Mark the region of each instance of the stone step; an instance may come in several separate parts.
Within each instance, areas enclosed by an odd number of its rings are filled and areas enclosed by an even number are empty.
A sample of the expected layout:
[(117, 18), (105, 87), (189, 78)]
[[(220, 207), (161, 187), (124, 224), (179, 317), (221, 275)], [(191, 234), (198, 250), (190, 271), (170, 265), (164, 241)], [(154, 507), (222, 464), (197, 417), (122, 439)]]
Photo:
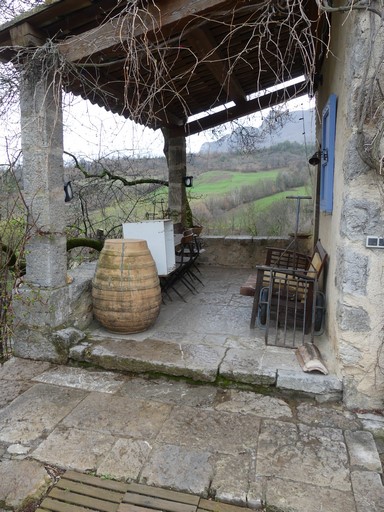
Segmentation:
[(87, 363), (100, 368), (130, 373), (151, 373), (174, 377), (181, 377), (195, 381), (229, 385), (238, 384), (246, 386), (274, 388), (283, 393), (314, 398), (319, 402), (338, 401), (342, 399), (342, 383), (336, 376), (303, 372), (292, 349), (266, 346), (262, 347), (258, 346), (253, 350), (199, 343), (167, 341), (151, 338), (144, 339), (140, 341), (118, 337), (106, 337), (89, 335), (87, 340), (71, 349), (70, 358), (75, 362)]

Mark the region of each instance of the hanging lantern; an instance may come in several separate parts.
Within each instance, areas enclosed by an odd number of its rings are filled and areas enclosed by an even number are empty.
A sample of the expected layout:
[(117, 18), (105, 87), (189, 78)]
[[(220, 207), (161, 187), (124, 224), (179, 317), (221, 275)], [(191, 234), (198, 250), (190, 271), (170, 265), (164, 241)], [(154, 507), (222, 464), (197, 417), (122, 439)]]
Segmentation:
[(186, 176), (182, 178), (184, 179), (183, 180), (185, 187), (192, 187), (193, 185), (193, 176)]
[(73, 198), (73, 191), (71, 183), (71, 181), (68, 181), (68, 182), (64, 184), (65, 202), (70, 202)]

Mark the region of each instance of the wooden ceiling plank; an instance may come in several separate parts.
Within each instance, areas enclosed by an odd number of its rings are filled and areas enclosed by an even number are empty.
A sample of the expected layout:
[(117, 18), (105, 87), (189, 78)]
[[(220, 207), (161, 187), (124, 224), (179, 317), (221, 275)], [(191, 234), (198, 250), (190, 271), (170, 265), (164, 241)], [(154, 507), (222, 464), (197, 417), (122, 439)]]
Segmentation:
[[(247, 4), (248, 0), (214, 0), (191, 0), (187, 2), (183, 0), (165, 0), (156, 4), (150, 4), (150, 13), (143, 11), (140, 17), (142, 21), (135, 29), (135, 37), (144, 35), (148, 38), (152, 34), (165, 38), (170, 34), (172, 28), (177, 28), (178, 34), (182, 33), (183, 29), (193, 20), (205, 16), (212, 10), (235, 9), (243, 4)], [(122, 16), (110, 20), (103, 24), (78, 36), (71, 37), (59, 44), (59, 49), (66, 59), (73, 62), (81, 60), (88, 57), (97, 51), (101, 51), (122, 43), (124, 31), (124, 23), (131, 22)]]

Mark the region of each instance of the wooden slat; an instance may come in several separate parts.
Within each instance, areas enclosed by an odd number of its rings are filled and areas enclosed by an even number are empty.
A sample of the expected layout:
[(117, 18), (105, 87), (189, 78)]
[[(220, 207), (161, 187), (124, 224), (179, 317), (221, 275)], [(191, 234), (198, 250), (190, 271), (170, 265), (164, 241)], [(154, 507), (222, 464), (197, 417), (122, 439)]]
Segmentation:
[(62, 477), (64, 479), (96, 486), (97, 487), (122, 492), (126, 492), (128, 488), (128, 484), (111, 480), (104, 479), (90, 475), (68, 470), (70, 471), (66, 471)]
[(147, 508), (127, 503), (123, 503), (119, 505), (118, 510), (117, 512), (154, 512), (154, 510), (152, 509)]
[(185, 493), (159, 488), (149, 486), (140, 484), (130, 483), (132, 484), (128, 484), (128, 492), (161, 498), (171, 501), (176, 501), (187, 504), (196, 505), (199, 503), (200, 498), (197, 496)]
[(210, 511), (208, 512), (247, 512), (245, 511), (255, 512), (248, 508), (237, 506), (229, 504), (219, 502), (203, 499), (201, 499), (199, 505), (198, 512)]
[(168, 512), (253, 512), (248, 508), (207, 500), (191, 494), (163, 489), (135, 483), (126, 484), (71, 471), (67, 471), (57, 484), (51, 490), (47, 498), (43, 500), (37, 512), (153, 512), (157, 511)]
[(141, 506), (169, 512), (195, 512), (197, 507), (195, 505), (180, 503), (159, 498), (132, 493), (126, 493), (123, 499), (123, 502)]
[(116, 512), (118, 507), (119, 503), (113, 503), (99, 499), (74, 493), (73, 492), (60, 489), (54, 487), (49, 494), (49, 497), (71, 504), (78, 506), (85, 507), (89, 509), (95, 510), (103, 512)]
[(45, 511), (58, 512), (89, 512), (89, 509), (82, 507), (77, 506), (79, 505), (74, 505), (62, 502), (49, 498), (45, 498), (41, 504), (41, 508)]
[[(69, 491), (91, 497), (96, 498), (115, 503), (120, 503), (124, 495), (124, 492), (120, 491), (119, 492), (88, 485), (84, 483), (71, 481), (66, 479), (60, 479), (57, 483), (55, 487), (64, 490)], [(99, 481), (102, 479), (96, 479)]]

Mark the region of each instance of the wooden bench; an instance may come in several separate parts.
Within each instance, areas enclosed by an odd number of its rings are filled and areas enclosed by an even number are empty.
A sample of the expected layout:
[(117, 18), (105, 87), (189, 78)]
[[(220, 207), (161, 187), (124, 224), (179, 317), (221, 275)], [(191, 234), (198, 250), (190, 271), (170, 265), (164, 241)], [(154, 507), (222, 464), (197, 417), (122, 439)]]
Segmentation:
[[(258, 312), (261, 289), (269, 289), (273, 295), (279, 294), (277, 304), (290, 300), (295, 302), (295, 312), (305, 296), (305, 309), (303, 321), (306, 323), (308, 329), (311, 325), (314, 297), (318, 284), (318, 280), (322, 272), (327, 259), (327, 254), (319, 240), (316, 244), (312, 255), (311, 256), (290, 250), (277, 248), (267, 248), (266, 264), (256, 267), (256, 275), (254, 299), (253, 304), (250, 327), (254, 328)], [(269, 299), (269, 305), (273, 304), (274, 300), (271, 296)]]

